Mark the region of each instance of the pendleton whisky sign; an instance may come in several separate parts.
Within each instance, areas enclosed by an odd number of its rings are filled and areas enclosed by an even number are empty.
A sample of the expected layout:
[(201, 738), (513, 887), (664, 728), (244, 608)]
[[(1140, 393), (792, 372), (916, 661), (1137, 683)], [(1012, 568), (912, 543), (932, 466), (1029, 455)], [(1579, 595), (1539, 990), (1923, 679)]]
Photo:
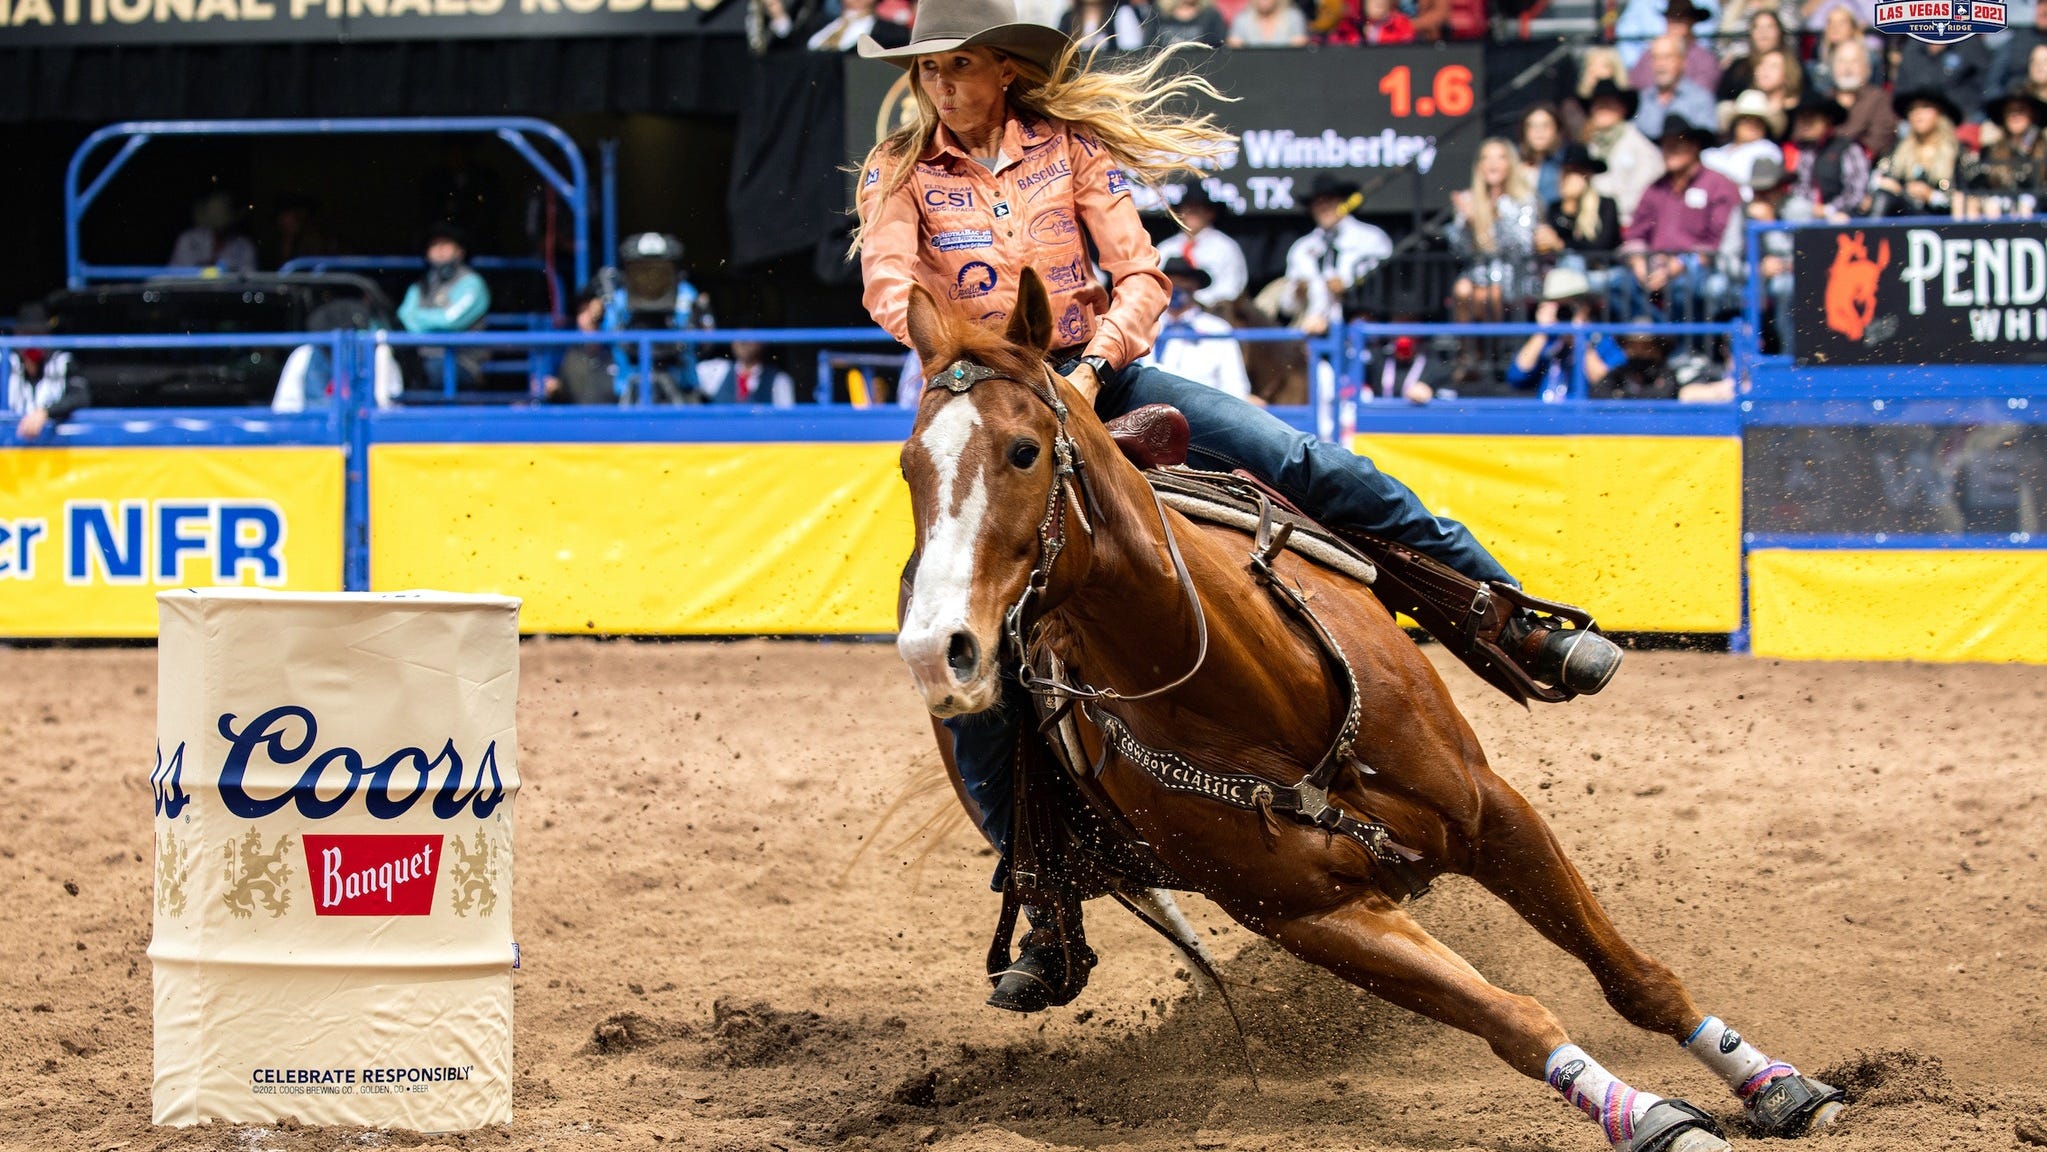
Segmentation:
[(1794, 352), (1801, 366), (1993, 364), (2047, 365), (2047, 224), (2033, 219), (1924, 225), (1857, 224), (1799, 229), (1794, 232)]
[(0, 46), (434, 39), (741, 33), (743, 5), (735, 0), (0, 0)]

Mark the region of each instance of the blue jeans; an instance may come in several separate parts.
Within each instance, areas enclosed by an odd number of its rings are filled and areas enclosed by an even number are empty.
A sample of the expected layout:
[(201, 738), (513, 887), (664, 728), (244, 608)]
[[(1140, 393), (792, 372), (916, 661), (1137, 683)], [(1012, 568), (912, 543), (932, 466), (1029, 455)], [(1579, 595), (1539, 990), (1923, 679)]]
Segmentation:
[[(1403, 483), (1379, 471), (1369, 459), (1300, 431), (1260, 408), (1223, 392), (1150, 367), (1132, 365), (1104, 380), (1095, 410), (1105, 420), (1148, 404), (1170, 404), (1186, 415), (1192, 434), (1188, 463), (1195, 468), (1224, 471), (1241, 468), (1261, 478), (1322, 523), (1389, 538), (1413, 548), (1476, 580), (1518, 584), (1461, 523), (1432, 515)], [(966, 790), (981, 810), (981, 830), (1006, 861), (1013, 810), (1013, 758), (1025, 718), (1033, 716), (1031, 699), (1007, 674), (1000, 703), (990, 711), (944, 721), (953, 736), (955, 758)], [(1003, 867), (998, 866), (994, 887), (1000, 889)]]

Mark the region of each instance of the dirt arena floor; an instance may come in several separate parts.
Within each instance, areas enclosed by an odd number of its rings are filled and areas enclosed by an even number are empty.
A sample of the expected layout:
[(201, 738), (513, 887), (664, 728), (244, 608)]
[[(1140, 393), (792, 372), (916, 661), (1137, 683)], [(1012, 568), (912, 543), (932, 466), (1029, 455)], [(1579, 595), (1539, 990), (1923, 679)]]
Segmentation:
[[(160, 1130), (150, 1127), (149, 760), (155, 718), (153, 650), (0, 650), (0, 909), (0, 1148), (57, 1150), (602, 1149), (1273, 1149), (1603, 1149), (1595, 1130), (1540, 1085), (1510, 1073), (1477, 1040), (1386, 1006), (1277, 952), (1189, 898), (1235, 981), (1263, 1091), (1253, 1090), (1218, 998), (1195, 995), (1167, 946), (1109, 904), (1094, 906), (1090, 932), (1106, 958), (1082, 1002), (1028, 1019), (984, 1009), (980, 959), (994, 910), (988, 853), (958, 821), (915, 835), (951, 796), (927, 790), (872, 836), (886, 809), (934, 765), (924, 721), (891, 647), (795, 643), (647, 644), (552, 640), (524, 647), (516, 917), (525, 963), (517, 978), (516, 1122), (508, 1128), (454, 1137), (291, 1127)], [(1624, 929), (1683, 974), (1698, 999), (1767, 1049), (1847, 1087), (1855, 1103), (1822, 1150), (2014, 1149), (2047, 1144), (2046, 668), (1778, 664), (1718, 655), (1642, 652), (1603, 697), (1531, 714), (1509, 707), (1459, 668), (1446, 673), (1503, 774), (1535, 798)], [(1417, 915), (1497, 983), (1543, 998), (1585, 1046), (1638, 1087), (1689, 1097), (1739, 1128), (1735, 1101), (1666, 1039), (1635, 1032), (1606, 1009), (1590, 977), (1466, 881), (1447, 880), (1421, 902)]]

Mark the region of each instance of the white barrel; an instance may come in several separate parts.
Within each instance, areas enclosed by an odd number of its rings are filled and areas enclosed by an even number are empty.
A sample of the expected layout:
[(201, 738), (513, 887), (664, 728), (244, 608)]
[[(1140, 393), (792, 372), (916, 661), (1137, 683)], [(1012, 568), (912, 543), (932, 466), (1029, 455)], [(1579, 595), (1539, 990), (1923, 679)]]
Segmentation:
[(517, 599), (435, 593), (306, 594), (227, 588), (161, 593), (154, 869), (154, 1122), (161, 1124), (297, 1121), (453, 1132), (511, 1120), (512, 1093), (513, 803), (518, 784), (514, 722), (518, 673)]

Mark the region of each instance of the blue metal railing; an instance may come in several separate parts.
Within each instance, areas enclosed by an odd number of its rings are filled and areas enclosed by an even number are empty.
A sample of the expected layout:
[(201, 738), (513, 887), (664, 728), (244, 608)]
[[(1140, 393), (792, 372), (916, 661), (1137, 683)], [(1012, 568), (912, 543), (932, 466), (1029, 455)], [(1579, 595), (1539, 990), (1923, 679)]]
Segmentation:
[[(585, 284), (591, 275), (590, 245), (591, 188), (584, 160), (574, 142), (556, 126), (531, 117), (422, 117), (412, 118), (270, 119), (139, 121), (116, 123), (93, 132), (73, 153), (66, 171), (64, 198), (67, 285), (76, 290), (93, 281), (144, 279), (155, 276), (204, 273), (205, 269), (141, 265), (93, 265), (82, 259), (80, 243), (81, 219), (111, 181), (144, 145), (158, 137), (248, 135), (308, 135), (485, 134), (495, 136), (512, 148), (571, 209), (576, 284)], [(117, 139), (123, 142), (109, 160), (81, 187), (87, 161), (106, 144)], [(559, 150), (566, 174), (534, 145), (535, 136)]]

